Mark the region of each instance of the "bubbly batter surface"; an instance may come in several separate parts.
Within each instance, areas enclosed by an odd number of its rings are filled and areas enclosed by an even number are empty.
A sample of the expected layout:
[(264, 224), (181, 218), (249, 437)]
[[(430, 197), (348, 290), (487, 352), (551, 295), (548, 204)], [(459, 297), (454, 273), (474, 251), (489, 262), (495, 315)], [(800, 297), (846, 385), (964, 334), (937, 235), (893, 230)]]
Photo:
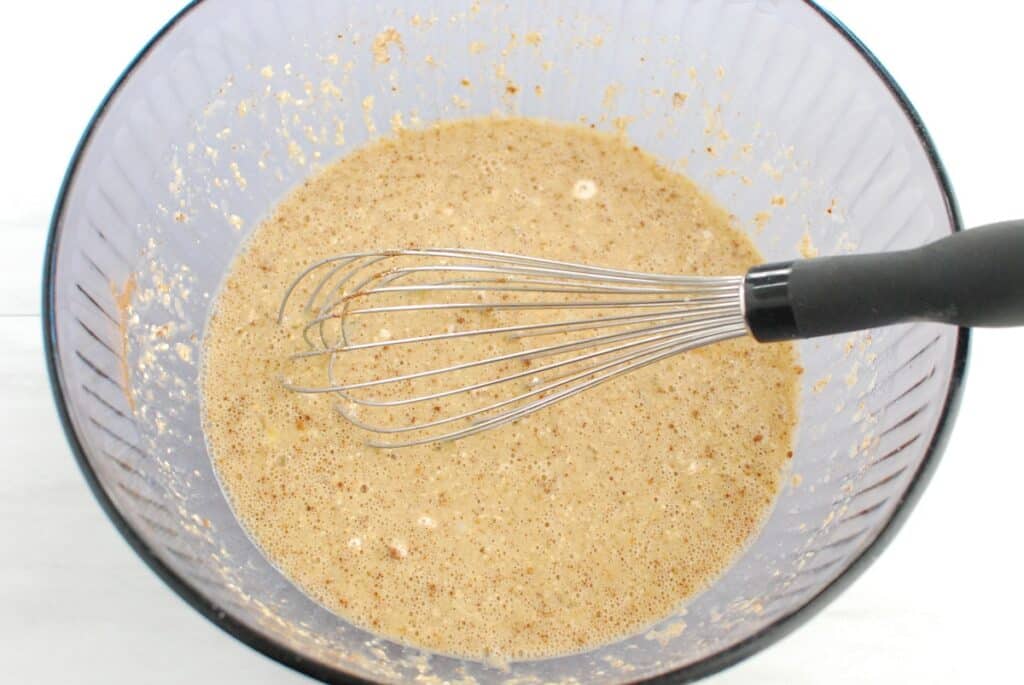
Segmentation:
[(292, 394), (279, 384), (290, 354), (303, 348), (298, 317), (282, 329), (275, 323), (280, 298), (294, 275), (316, 260), (338, 253), (396, 247), (473, 247), (637, 270), (698, 275), (741, 274), (761, 258), (723, 210), (684, 177), (670, 172), (622, 139), (575, 127), (519, 119), (487, 119), (448, 124), (376, 142), (329, 167), (297, 188), (257, 230), (230, 270), (208, 328), (204, 350), (204, 426), (218, 472), (240, 519), (271, 561), (310, 595), (339, 614), (380, 634), (438, 651), (472, 657), (528, 658), (573, 652), (624, 636), (664, 617), (722, 573), (756, 530), (772, 503), (791, 449), (799, 371), (790, 345), (737, 340), (671, 358), (504, 427), (452, 443), (389, 451), (365, 447), (367, 435), (338, 416), (332, 397)]

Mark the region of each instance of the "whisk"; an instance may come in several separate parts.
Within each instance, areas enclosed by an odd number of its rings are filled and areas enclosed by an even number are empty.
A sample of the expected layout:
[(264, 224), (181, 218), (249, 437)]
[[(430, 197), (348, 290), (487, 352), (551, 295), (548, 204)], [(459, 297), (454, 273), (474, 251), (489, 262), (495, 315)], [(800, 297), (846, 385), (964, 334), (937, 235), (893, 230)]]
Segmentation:
[(748, 335), (761, 342), (801, 339), (913, 321), (930, 321), (969, 326), (1024, 325), (1024, 222), (1005, 222), (958, 233), (915, 250), (760, 264), (741, 276), (702, 277), (645, 273), (474, 249), (399, 249), (337, 255), (314, 263), (292, 282), (282, 300), (278, 320), (285, 323), (291, 302), (305, 296), (300, 333), (307, 348), (292, 357), (301, 370), (284, 384), (298, 393), (335, 394), (342, 416), (375, 435), (368, 444), (391, 448), (454, 440), (507, 424), (611, 380), (686, 351)]

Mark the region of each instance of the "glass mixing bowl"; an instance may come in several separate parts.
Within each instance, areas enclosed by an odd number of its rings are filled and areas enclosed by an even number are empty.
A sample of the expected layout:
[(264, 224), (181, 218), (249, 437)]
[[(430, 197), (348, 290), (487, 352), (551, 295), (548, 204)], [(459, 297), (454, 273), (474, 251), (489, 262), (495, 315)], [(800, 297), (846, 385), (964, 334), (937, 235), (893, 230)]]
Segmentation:
[(197, 610), (243, 642), (298, 670), (328, 681), (385, 680), (596, 683), (653, 678), (687, 680), (719, 670), (766, 646), (818, 611), (877, 556), (921, 492), (947, 437), (964, 376), (967, 331), (922, 323), (801, 343), (804, 370), (799, 433), (785, 487), (758, 537), (715, 583), (657, 626), (595, 650), (543, 660), (491, 664), (423, 653), (356, 628), (303, 595), (265, 559), (236, 520), (214, 474), (201, 429), (197, 376), (203, 326), (225, 269), (249, 232), (288, 190), (321, 166), (395, 127), (499, 112), (623, 129), (634, 142), (695, 179), (733, 213), (768, 259), (915, 247), (961, 228), (949, 184), (918, 116), (882, 67), (848, 31), (814, 4), (797, 0), (582, 1), (513, 3), (465, 0), (431, 2), (310, 0), (206, 0), (189, 5), (156, 36), (118, 81), (91, 123), (72, 162), (53, 217), (44, 281), (45, 339), (55, 397), (69, 441), (96, 496), (122, 534), (156, 573)]

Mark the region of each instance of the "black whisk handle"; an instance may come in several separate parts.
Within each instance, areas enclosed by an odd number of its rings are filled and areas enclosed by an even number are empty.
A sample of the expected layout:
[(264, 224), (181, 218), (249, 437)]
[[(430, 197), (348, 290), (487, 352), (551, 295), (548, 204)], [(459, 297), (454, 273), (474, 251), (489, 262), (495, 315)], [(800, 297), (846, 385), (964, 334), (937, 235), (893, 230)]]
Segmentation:
[(963, 231), (916, 249), (883, 253), (839, 256), (770, 264), (752, 268), (746, 276), (743, 293), (745, 317), (752, 334), (761, 342), (809, 338), (915, 321), (929, 321), (976, 327), (1024, 326), (1024, 221), (1010, 221)]

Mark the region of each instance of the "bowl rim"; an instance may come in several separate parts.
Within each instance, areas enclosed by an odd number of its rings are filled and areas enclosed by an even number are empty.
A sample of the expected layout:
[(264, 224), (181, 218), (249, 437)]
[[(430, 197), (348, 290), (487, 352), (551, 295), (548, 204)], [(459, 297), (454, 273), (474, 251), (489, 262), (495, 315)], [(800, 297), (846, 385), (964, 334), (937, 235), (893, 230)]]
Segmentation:
[[(309, 658), (241, 622), (202, 595), (192, 584), (165, 564), (124, 517), (103, 488), (72, 423), (65, 395), (56, 334), (54, 276), (66, 200), (80, 163), (93, 134), (113, 100), (151, 50), (190, 13), (207, 0), (191, 0), (150, 39), (117, 78), (93, 114), (75, 148), (60, 187), (48, 230), (42, 278), (42, 320), (44, 350), (51, 390), (65, 437), (89, 488), (116, 529), (146, 565), (185, 602), (219, 628), (256, 651), (307, 676), (330, 683), (373, 683), (326, 663)], [(821, 611), (867, 569), (895, 536), (920, 498), (947, 445), (961, 401), (970, 344), (970, 329), (958, 328), (952, 372), (944, 403), (924, 456), (888, 520), (877, 535), (841, 573), (804, 604), (731, 647), (693, 663), (642, 681), (660, 684), (691, 682), (724, 670), (780, 640)], [(947, 173), (931, 137), (915, 107), (882, 63), (847, 26), (813, 0), (798, 0), (827, 23), (837, 35), (846, 41), (863, 59), (889, 91), (913, 127), (942, 192), (949, 221), (955, 233), (963, 230), (959, 207)]]

